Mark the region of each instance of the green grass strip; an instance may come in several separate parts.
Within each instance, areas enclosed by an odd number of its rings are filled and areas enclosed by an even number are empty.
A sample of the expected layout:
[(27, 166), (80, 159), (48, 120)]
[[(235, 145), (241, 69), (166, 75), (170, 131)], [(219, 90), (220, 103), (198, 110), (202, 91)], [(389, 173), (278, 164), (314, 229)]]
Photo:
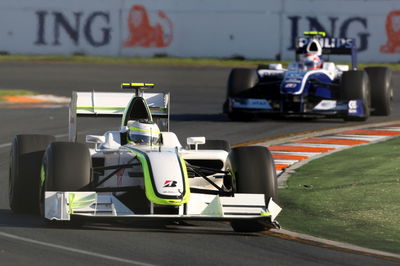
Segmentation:
[(37, 93), (32, 91), (24, 90), (8, 90), (0, 89), (0, 103), (3, 103), (5, 100), (4, 96), (16, 96), (33, 95), (37, 95)]
[(37, 93), (32, 91), (24, 90), (6, 90), (0, 89), (0, 97), (3, 96), (15, 96), (32, 95), (37, 95)]
[(130, 64), (153, 65), (166, 65), (189, 66), (224, 66), (228, 67), (239, 66), (256, 66), (260, 64), (275, 63), (279, 61), (263, 60), (250, 60), (228, 59), (198, 58), (179, 58), (163, 57), (143, 58), (137, 57), (133, 58), (90, 56), (80, 55), (72, 56), (50, 55), (0, 55), (0, 62), (52, 62), (59, 63), (57, 62), (70, 63), (87, 63), (110, 64)]
[[(281, 63), (286, 67), (289, 61), (263, 60), (255, 60), (233, 59), (228, 58), (224, 59), (210, 58), (184, 58), (162, 57), (143, 58), (137, 57), (132, 58), (128, 57), (108, 57), (96, 56), (76, 55), (72, 56), (52, 55), (0, 55), (0, 62), (43, 62), (66, 63), (80, 63), (117, 64), (130, 64), (153, 65), (165, 65), (188, 66), (202, 66), (237, 67), (254, 67), (263, 64)], [(373, 63), (369, 64), (360, 64), (359, 67), (363, 68), (367, 66), (386, 66), (394, 70), (400, 70), (400, 64), (396, 63)], [(342, 64), (350, 64), (350, 62), (346, 62)]]
[(37, 95), (37, 93), (32, 91), (24, 90), (6, 90), (0, 89), (0, 97), (3, 96), (15, 96), (32, 95)]
[(400, 253), (400, 138), (396, 138), (386, 142), (357, 147), (335, 153), (313, 161), (299, 168), (288, 180), (288, 188), (279, 191), (279, 204), (284, 208), (278, 219), (283, 228), (294, 231), (324, 238), (353, 244), (369, 248), (396, 253)]

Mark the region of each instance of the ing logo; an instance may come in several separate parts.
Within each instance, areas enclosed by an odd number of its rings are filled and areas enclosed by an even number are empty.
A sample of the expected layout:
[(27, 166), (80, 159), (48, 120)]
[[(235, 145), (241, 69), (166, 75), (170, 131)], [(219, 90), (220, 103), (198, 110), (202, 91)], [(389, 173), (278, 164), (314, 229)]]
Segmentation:
[(387, 43), (379, 48), (382, 53), (400, 53), (400, 10), (394, 10), (389, 13), (386, 19), (386, 25)]
[(149, 14), (145, 8), (141, 5), (134, 5), (131, 9), (128, 16), (128, 25), (129, 37), (123, 44), (124, 47), (146, 47), (144, 48), (156, 47), (160, 48), (169, 46), (173, 39), (173, 24), (164, 11), (158, 11), (156, 16), (151, 18), (155, 21), (151, 22)]

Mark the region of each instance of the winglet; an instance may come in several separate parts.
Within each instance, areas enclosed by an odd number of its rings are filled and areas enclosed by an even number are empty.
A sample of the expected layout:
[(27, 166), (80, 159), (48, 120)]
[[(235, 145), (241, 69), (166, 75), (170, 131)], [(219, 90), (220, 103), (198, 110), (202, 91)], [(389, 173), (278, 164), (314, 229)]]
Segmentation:
[(326, 36), (326, 33), (321, 31), (305, 31), (303, 34), (306, 36), (319, 36), (317, 35), (324, 37)]
[(122, 89), (139, 89), (154, 88), (155, 84), (151, 83), (122, 83), (121, 86)]

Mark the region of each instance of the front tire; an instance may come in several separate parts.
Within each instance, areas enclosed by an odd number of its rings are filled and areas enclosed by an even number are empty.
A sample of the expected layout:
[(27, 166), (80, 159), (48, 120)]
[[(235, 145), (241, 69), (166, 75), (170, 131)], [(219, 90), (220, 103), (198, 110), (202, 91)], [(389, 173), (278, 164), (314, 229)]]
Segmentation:
[(9, 202), (11, 210), (16, 213), (39, 213), (39, 198), (38, 193), (40, 185), (41, 165), (43, 155), (47, 146), (56, 139), (52, 136), (46, 135), (17, 135), (14, 139), (12, 143), (10, 155), (9, 184)]
[(259, 81), (259, 76), (258, 78), (257, 70), (253, 69), (243, 68), (235, 68), (231, 70), (228, 80), (227, 89), (227, 98), (223, 106), (224, 113), (227, 113), (229, 118), (234, 121), (239, 120), (246, 120), (246, 115), (237, 112), (233, 112), (229, 106), (229, 98), (236, 97), (240, 96), (241, 93), (255, 87)]
[(351, 70), (343, 73), (341, 82), (340, 87), (340, 95), (343, 100), (352, 100), (361, 99), (363, 103), (364, 116), (349, 116), (345, 117), (345, 121), (365, 121), (369, 118), (370, 114), (371, 98), (370, 88), (370, 84), (368, 76), (365, 71)]
[(83, 191), (90, 190), (91, 182), (91, 159), (89, 150), (85, 144), (70, 142), (53, 142), (46, 150), (43, 160), (43, 166), (44, 182), (41, 187), (40, 195), (41, 199), (41, 214), (44, 219), (44, 212), (45, 208), (44, 203), (44, 197), (45, 191)]
[[(270, 197), (275, 201), (277, 200), (277, 179), (274, 161), (270, 152), (267, 148), (259, 146), (245, 146), (243, 147), (233, 148), (229, 156), (230, 169), (233, 176), (232, 189), (238, 193), (248, 193), (265, 194), (265, 203), (268, 204)], [(235, 232), (258, 232), (266, 229), (265, 226), (257, 221), (232, 221), (231, 225)]]
[(235, 68), (231, 70), (228, 80), (227, 89), (227, 96), (230, 97), (234, 97), (244, 91), (252, 88), (255, 87), (259, 80), (257, 72), (255, 69), (241, 68)]

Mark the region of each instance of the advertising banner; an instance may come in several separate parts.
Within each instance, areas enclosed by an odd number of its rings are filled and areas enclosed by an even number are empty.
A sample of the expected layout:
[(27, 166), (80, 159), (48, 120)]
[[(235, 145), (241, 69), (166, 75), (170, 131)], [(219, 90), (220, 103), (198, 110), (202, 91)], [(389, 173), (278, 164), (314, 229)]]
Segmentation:
[(305, 31), (312, 30), (324, 31), (331, 37), (356, 38), (359, 62), (400, 62), (400, 7), (397, 0), (252, 0), (248, 1), (222, 0), (217, 1), (209, 0), (115, 0), (111, 1), (103, 0), (23, 0), (17, 1), (5, 0), (0, 2), (0, 52), (14, 54), (61, 54), (65, 55), (80, 54), (108, 56), (139, 57), (165, 56), (180, 57), (210, 57), (221, 58), (242, 57), (250, 59), (279, 59), (290, 60), (294, 59), (294, 39)]

